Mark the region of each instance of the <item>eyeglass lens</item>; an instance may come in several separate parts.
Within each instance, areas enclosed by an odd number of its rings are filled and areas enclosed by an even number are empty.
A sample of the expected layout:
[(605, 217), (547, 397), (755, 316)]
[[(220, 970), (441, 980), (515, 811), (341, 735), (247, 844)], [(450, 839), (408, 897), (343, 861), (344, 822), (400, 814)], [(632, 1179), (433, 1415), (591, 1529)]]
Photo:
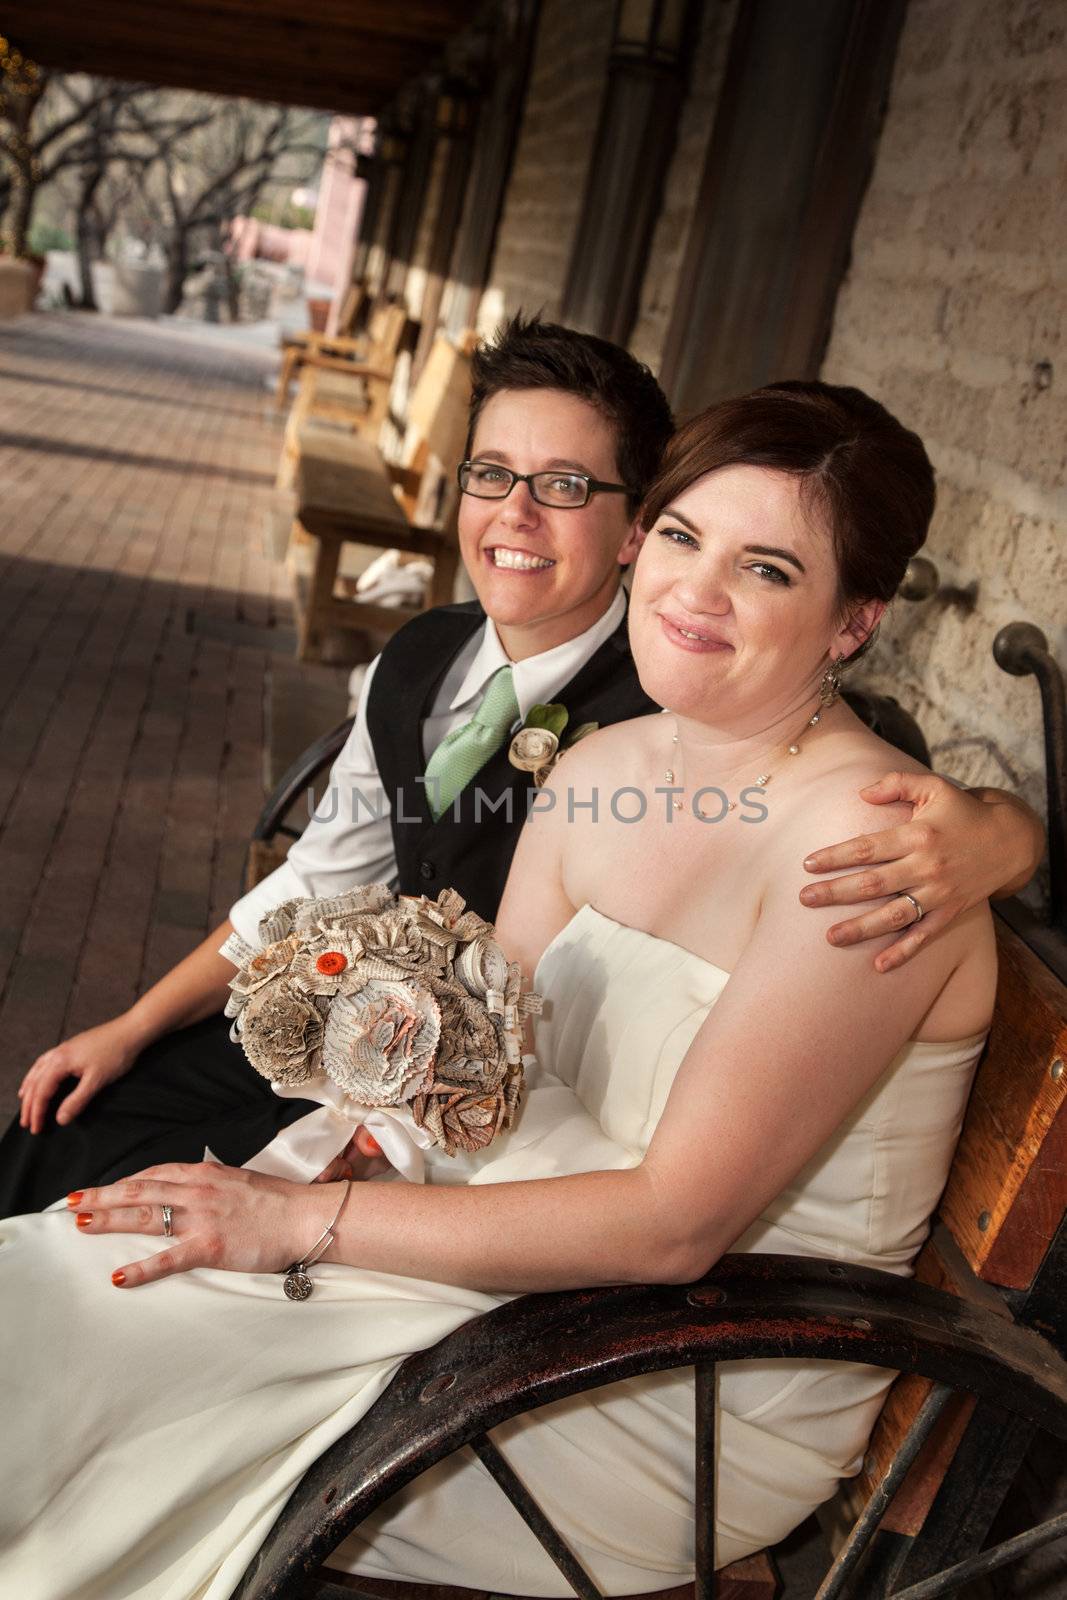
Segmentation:
[[(587, 502), (590, 492), (589, 484), (584, 476), (555, 471), (545, 471), (523, 477), (529, 485), (532, 496), (538, 502), (548, 506), (578, 508)], [(520, 476), (501, 466), (491, 463), (474, 462), (460, 469), (460, 487), (466, 493), (483, 498), (506, 498)]]

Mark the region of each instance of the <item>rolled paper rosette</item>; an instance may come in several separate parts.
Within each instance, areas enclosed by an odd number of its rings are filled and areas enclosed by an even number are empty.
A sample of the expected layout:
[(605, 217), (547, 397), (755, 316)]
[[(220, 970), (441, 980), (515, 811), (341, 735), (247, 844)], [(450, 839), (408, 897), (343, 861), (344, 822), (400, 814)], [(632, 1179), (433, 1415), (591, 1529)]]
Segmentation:
[(421, 1151), (435, 1144), (449, 1155), (480, 1150), (513, 1121), (523, 1086), (523, 1023), (541, 1008), (540, 997), (523, 990), (521, 970), (503, 955), (491, 924), (468, 910), (455, 890), (444, 890), (437, 898), (394, 896), (385, 886), (373, 885), (328, 898), (293, 900), (273, 910), (259, 926), (265, 947), (256, 950), (234, 933), (219, 952), (237, 966), (225, 1012), (235, 1020), (230, 1036), (242, 1045), (252, 1066), (283, 1096), (318, 1101), (323, 1108), (285, 1130), (247, 1166), (281, 1175), (313, 1178), (345, 1147), (358, 1123), (369, 1123), (392, 1162), (408, 1177), (421, 1177)]

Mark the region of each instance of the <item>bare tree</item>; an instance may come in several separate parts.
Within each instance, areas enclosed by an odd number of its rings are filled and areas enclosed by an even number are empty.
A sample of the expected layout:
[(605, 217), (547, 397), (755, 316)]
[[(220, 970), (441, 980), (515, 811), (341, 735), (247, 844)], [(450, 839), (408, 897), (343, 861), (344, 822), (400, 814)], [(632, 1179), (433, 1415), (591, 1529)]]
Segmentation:
[[(311, 177), (323, 160), (327, 121), (322, 115), (242, 101), (214, 99), (211, 122), (173, 137), (156, 137), (157, 160), (143, 169), (139, 177), (141, 194), (168, 262), (163, 308), (171, 313), (180, 307), (185, 284), (200, 250), (223, 248), (227, 226), (237, 216), (250, 212), (270, 187), (283, 181), (292, 186)], [(141, 130), (152, 137), (145, 120)]]
[(183, 117), (154, 114), (160, 100), (159, 91), (114, 85), (112, 93), (92, 109), (77, 147), (67, 159), (73, 190), (71, 198), (76, 221), (77, 251), (81, 292), (80, 303), (84, 309), (96, 309), (91, 264), (104, 256), (108, 239), (120, 217), (131, 210), (139, 196), (139, 178), (164, 156), (169, 144), (211, 122), (214, 112), (205, 109)]
[(222, 250), (229, 222), (252, 209), (273, 185), (306, 182), (324, 159), (328, 119), (324, 115), (199, 94), (163, 91), (105, 80), (45, 73), (0, 37), (0, 216), (5, 220), (15, 255), (26, 254), (35, 199), (43, 186), (59, 178), (75, 211), (82, 305), (94, 306), (91, 267), (121, 211), (140, 211), (145, 232), (157, 238), (167, 260), (165, 309), (177, 310), (197, 251), (207, 248)]
[(137, 91), (93, 79), (75, 80), (43, 72), (5, 40), (0, 39), (0, 154), (7, 182), (2, 198), (4, 221), (14, 255), (26, 255), (34, 204), (40, 189), (65, 168), (78, 166), (93, 158), (112, 103)]
[[(155, 158), (155, 152), (132, 122), (128, 112), (133, 103), (154, 93), (144, 88), (84, 77), (72, 78), (42, 72), (10, 45), (0, 39), (0, 149), (5, 181), (0, 187), (0, 213), (4, 216), (14, 254), (26, 255), (35, 202), (41, 189), (65, 173), (76, 175), (78, 191), (77, 216), (89, 208), (104, 177), (114, 164), (131, 161), (142, 164)], [(87, 253), (79, 224), (79, 253), (83, 263), (83, 286), (87, 281)]]

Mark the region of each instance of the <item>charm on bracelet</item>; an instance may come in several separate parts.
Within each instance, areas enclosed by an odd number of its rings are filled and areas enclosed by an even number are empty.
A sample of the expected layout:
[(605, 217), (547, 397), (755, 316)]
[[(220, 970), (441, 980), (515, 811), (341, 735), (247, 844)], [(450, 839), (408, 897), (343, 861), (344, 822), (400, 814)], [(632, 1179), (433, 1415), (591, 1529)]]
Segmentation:
[(286, 1297), (295, 1302), (307, 1300), (312, 1294), (314, 1285), (308, 1270), (325, 1252), (333, 1242), (335, 1237), (334, 1231), (351, 1189), (351, 1182), (345, 1179), (343, 1195), (333, 1218), (316, 1241), (305, 1258), (292, 1264), (284, 1270), (285, 1274), (283, 1286)]

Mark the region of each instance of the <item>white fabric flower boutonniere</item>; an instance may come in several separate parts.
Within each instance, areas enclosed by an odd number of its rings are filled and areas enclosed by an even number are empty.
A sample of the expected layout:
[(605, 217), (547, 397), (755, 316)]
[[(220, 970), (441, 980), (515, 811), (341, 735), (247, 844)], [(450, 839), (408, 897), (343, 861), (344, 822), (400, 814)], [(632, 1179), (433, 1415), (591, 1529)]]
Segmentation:
[(563, 745), (562, 739), (569, 720), (569, 712), (561, 703), (537, 704), (531, 708), (521, 728), (512, 738), (509, 749), (509, 761), (516, 768), (533, 774), (535, 786), (540, 787), (546, 782), (555, 765), (564, 753), (582, 738), (597, 730), (599, 725), (595, 722), (583, 723), (576, 728)]

